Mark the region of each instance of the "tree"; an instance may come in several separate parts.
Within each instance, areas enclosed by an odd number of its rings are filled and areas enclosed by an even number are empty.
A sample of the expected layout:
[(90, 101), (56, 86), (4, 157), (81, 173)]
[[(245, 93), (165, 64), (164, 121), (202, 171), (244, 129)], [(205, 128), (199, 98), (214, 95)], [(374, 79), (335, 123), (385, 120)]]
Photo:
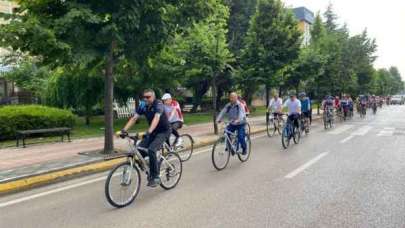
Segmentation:
[[(277, 76), (279, 71), (284, 68), (298, 57), (301, 44), (301, 34), (298, 28), (296, 19), (291, 10), (285, 8), (283, 4), (280, 0), (259, 0), (256, 12), (252, 18), (246, 41), (246, 45), (242, 55), (242, 66), (245, 71), (243, 75), (243, 82), (256, 84), (258, 81), (266, 85), (266, 101), (268, 104), (269, 98), (269, 93), (270, 87), (278, 87), (282, 79)], [(256, 86), (251, 84), (243, 86), (250, 89), (247, 92), (252, 93), (251, 89)]]
[(201, 0), (157, 0), (141, 1), (119, 0), (113, 1), (101, 0), (79, 1), (40, 0), (36, 1), (20, 0), (19, 5), (14, 14), (7, 17), (10, 23), (0, 27), (0, 45), (6, 47), (10, 46), (14, 50), (20, 50), (41, 58), (44, 63), (56, 67), (64, 64), (96, 62), (104, 64), (104, 90), (105, 138), (104, 150), (107, 154), (113, 151), (113, 119), (112, 110), (114, 71), (117, 61), (123, 58), (130, 59), (139, 67), (138, 71), (142, 72), (147, 64), (149, 57), (160, 51), (166, 42), (176, 30), (185, 26), (197, 19), (204, 18), (212, 9), (211, 3), (216, 0), (205, 1)]

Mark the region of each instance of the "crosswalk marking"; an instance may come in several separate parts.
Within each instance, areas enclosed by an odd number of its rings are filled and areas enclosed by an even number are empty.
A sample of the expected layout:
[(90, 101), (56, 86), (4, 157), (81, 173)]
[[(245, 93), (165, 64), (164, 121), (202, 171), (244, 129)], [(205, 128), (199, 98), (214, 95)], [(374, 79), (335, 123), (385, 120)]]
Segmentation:
[(354, 127), (354, 125), (343, 125), (327, 133), (333, 135), (338, 135)]
[(367, 134), (373, 127), (369, 126), (363, 126), (357, 130), (350, 135), (360, 136), (363, 136)]

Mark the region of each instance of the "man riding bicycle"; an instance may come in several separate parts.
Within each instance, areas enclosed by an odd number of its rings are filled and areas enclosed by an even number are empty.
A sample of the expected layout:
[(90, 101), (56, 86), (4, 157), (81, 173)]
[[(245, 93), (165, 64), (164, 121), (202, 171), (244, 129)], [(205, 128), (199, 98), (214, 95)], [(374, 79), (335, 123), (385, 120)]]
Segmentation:
[(225, 106), (222, 110), (218, 116), (216, 122), (220, 123), (226, 114), (230, 123), (227, 127), (227, 131), (233, 132), (237, 131), (238, 141), (242, 149), (242, 155), (246, 155), (247, 151), (247, 147), (245, 139), (245, 134), (246, 114), (243, 105), (239, 102), (238, 97), (238, 96), (235, 92), (231, 92), (229, 98), (230, 102), (227, 104)]
[(305, 118), (306, 118), (310, 119), (311, 113), (311, 105), (310, 98), (308, 96), (307, 97), (305, 92), (302, 92), (299, 94), (301, 105), (302, 116)]
[(155, 187), (159, 185), (161, 181), (159, 175), (160, 172), (159, 167), (159, 162), (157, 158), (157, 151), (161, 148), (163, 144), (170, 135), (171, 134), (171, 130), (169, 122), (164, 112), (164, 107), (161, 101), (156, 99), (155, 93), (152, 89), (148, 89), (144, 91), (143, 96), (144, 101), (141, 102), (136, 110), (134, 115), (127, 123), (123, 129), (119, 132), (117, 132), (117, 135), (123, 135), (128, 134), (127, 131), (135, 124), (137, 120), (141, 115), (145, 115), (146, 118), (149, 125), (149, 128), (145, 134), (143, 139), (141, 143), (139, 144), (139, 148), (143, 148), (147, 149), (147, 153), (141, 149), (140, 151), (144, 157), (149, 156), (150, 170), (148, 178), (148, 186)]
[(345, 120), (346, 119), (350, 110), (350, 103), (349, 98), (346, 94), (340, 102), (340, 106), (342, 110)]
[(288, 111), (288, 117), (287, 122), (291, 124), (292, 122), (294, 127), (293, 130), (293, 132), (295, 128), (299, 128), (299, 121), (301, 113), (301, 104), (300, 100), (298, 100), (295, 94), (291, 94), (289, 99), (284, 103), (284, 107), (287, 107)]
[(268, 107), (268, 114), (273, 114), (275, 119), (282, 115), (282, 111), (283, 103), (282, 99), (279, 97), (277, 93), (275, 93), (273, 98), (270, 101)]

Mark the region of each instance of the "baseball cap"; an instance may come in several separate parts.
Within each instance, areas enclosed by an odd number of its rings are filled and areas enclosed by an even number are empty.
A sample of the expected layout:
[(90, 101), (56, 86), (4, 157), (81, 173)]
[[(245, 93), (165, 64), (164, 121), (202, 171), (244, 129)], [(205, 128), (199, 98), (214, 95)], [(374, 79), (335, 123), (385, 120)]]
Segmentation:
[(171, 99), (172, 98), (170, 94), (169, 93), (165, 93), (162, 97), (161, 99), (164, 100)]

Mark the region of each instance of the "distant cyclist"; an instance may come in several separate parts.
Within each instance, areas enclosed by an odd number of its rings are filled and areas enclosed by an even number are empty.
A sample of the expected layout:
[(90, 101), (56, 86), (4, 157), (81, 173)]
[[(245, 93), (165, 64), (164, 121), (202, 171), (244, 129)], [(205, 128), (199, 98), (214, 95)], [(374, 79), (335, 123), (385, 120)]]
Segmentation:
[(177, 101), (172, 98), (171, 94), (167, 93), (162, 96), (162, 100), (164, 103), (164, 110), (169, 122), (170, 122), (172, 130), (172, 134), (176, 137), (174, 143), (175, 141), (175, 146), (178, 147), (183, 143), (177, 130), (182, 128), (184, 122), (182, 113), (180, 105)]
[(295, 94), (291, 94), (289, 99), (284, 103), (284, 107), (287, 107), (288, 111), (288, 117), (287, 122), (292, 123), (294, 127), (292, 129), (299, 128), (299, 120), (301, 113), (301, 104), (300, 100), (298, 100)]
[(340, 106), (342, 110), (344, 118), (345, 119), (347, 118), (350, 110), (350, 103), (349, 99), (347, 95), (345, 95), (340, 102)]
[(275, 115), (274, 116), (274, 118), (277, 118), (281, 116), (282, 114), (283, 103), (282, 98), (279, 97), (277, 93), (275, 93), (273, 97), (270, 101), (268, 105), (267, 113)]
[(240, 101), (238, 100), (238, 96), (235, 92), (231, 92), (229, 98), (230, 102), (227, 104), (225, 106), (222, 110), (218, 116), (216, 121), (219, 123), (222, 122), (223, 118), (227, 116), (230, 123), (227, 127), (227, 131), (233, 132), (237, 131), (238, 138), (238, 142), (240, 145), (242, 149), (242, 155), (246, 155), (247, 151), (247, 147), (245, 139), (245, 132), (246, 116), (244, 108)]
[(242, 97), (238, 96), (238, 100), (241, 104), (243, 107), (245, 111), (246, 116), (249, 116), (250, 115), (250, 111), (248, 106), (246, 102)]
[(311, 103), (310, 99), (306, 94), (305, 92), (301, 92), (299, 95), (301, 104), (301, 109), (303, 117), (306, 118), (310, 119), (311, 117)]

